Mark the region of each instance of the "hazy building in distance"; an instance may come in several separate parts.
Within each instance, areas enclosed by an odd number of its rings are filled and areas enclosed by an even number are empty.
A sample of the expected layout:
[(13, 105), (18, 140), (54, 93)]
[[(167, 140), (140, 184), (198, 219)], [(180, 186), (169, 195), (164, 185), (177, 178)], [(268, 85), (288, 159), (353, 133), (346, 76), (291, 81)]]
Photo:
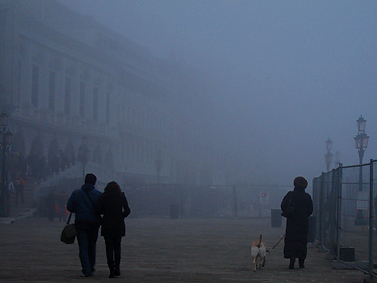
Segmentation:
[(64, 153), (68, 165), (66, 171), (70, 176), (81, 175), (80, 164), (77, 160), (79, 148), (86, 142), (88, 163), (87, 169), (95, 172), (99, 179), (108, 180), (116, 176), (146, 182), (155, 182), (158, 173), (161, 183), (183, 183), (202, 184), (223, 183), (217, 146), (212, 129), (211, 91), (204, 75), (181, 62), (153, 57), (146, 48), (138, 45), (87, 16), (78, 13), (54, 0), (27, 1), (23, 0), (0, 0), (0, 101), (2, 109), (11, 115), (9, 125), (14, 135), (11, 153), (23, 155), (30, 163), (35, 159), (44, 160), (48, 169)]

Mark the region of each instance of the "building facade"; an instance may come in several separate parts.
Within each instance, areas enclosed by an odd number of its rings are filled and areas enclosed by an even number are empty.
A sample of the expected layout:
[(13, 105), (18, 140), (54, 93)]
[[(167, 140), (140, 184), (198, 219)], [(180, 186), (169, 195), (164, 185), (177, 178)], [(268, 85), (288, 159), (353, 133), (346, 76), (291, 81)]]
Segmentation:
[(91, 161), (98, 163), (105, 170), (121, 172), (147, 177), (156, 175), (156, 160), (161, 157), (161, 175), (169, 182), (172, 177), (172, 159), (174, 155), (173, 147), (175, 136), (172, 115), (174, 89), (172, 87), (170, 69), (159, 68), (157, 60), (149, 55), (147, 51), (94, 21), (71, 10), (56, 1), (1, 1), (1, 80), (2, 90), (1, 97), (4, 110), (11, 114), (10, 125), (14, 134), (12, 152), (21, 154), (29, 161), (34, 155), (45, 156), (47, 169), (56, 157), (64, 153), (72, 164), (84, 137), (87, 137)]
[(197, 72), (177, 62), (155, 58), (148, 51), (88, 17), (80, 14), (53, 0), (26, 1), (22, 0), (0, 0), (0, 102), (2, 109), (11, 115), (10, 127), (14, 135), (12, 150), (15, 159), (26, 160), (28, 175), (43, 167), (43, 175), (55, 175), (57, 168), (71, 167), (78, 162), (78, 152), (84, 141), (89, 151), (89, 163), (102, 172), (117, 174), (140, 181), (155, 182), (158, 175), (162, 182), (171, 183), (176, 182), (211, 183), (213, 176), (219, 174), (214, 172), (212, 139), (210, 122), (211, 111), (202, 100), (208, 96), (204, 80)]

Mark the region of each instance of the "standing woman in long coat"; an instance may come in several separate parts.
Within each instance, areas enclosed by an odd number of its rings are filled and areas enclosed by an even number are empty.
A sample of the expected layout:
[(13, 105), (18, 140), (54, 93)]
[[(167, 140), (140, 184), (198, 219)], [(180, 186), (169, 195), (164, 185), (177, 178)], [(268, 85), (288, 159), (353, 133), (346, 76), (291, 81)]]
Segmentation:
[(105, 241), (106, 249), (107, 263), (110, 270), (109, 278), (113, 278), (120, 275), (121, 245), (121, 240), (123, 236), (125, 236), (126, 229), (124, 220), (131, 212), (125, 195), (121, 190), (119, 185), (116, 182), (112, 181), (105, 186), (104, 192), (101, 196), (98, 207), (99, 213), (103, 215), (101, 231), (101, 236), (103, 236)]
[(284, 258), (290, 258), (290, 263), (289, 268), (294, 270), (295, 259), (299, 258), (299, 267), (304, 269), (304, 264), (307, 254), (308, 231), (309, 227), (309, 217), (313, 212), (313, 203), (311, 197), (305, 190), (308, 184), (307, 180), (301, 176), (294, 179), (294, 190), (287, 193), (283, 199), (281, 204), (281, 208), (284, 213), (291, 202), (294, 208), (291, 215), (287, 216), (284, 252)]

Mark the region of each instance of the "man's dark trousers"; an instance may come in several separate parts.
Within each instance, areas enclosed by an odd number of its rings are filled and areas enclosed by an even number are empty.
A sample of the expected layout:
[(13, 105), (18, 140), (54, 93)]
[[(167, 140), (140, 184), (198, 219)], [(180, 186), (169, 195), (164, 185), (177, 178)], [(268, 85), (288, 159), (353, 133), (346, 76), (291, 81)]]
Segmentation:
[(99, 226), (86, 226), (84, 227), (77, 227), (77, 236), (79, 248), (79, 256), (81, 263), (82, 269), (82, 273), (87, 277), (92, 276), (94, 272), (94, 268), (96, 259), (96, 243), (98, 238), (98, 234)]

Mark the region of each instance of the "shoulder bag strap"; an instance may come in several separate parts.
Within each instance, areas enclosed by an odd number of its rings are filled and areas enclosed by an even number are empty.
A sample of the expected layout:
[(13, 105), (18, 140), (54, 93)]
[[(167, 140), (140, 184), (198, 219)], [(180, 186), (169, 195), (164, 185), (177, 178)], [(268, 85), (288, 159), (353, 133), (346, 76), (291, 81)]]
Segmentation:
[(72, 214), (72, 213), (71, 211), (67, 220), (66, 225), (69, 225)]
[[(72, 216), (72, 212), (71, 211), (67, 220), (66, 224), (67, 226), (70, 222), (70, 220)], [(76, 201), (78, 193), (78, 190), (76, 190), (74, 201), (74, 206), (76, 206)]]
[(90, 197), (87, 191), (84, 191), (89, 199), (94, 209), (95, 209), (95, 206)]

